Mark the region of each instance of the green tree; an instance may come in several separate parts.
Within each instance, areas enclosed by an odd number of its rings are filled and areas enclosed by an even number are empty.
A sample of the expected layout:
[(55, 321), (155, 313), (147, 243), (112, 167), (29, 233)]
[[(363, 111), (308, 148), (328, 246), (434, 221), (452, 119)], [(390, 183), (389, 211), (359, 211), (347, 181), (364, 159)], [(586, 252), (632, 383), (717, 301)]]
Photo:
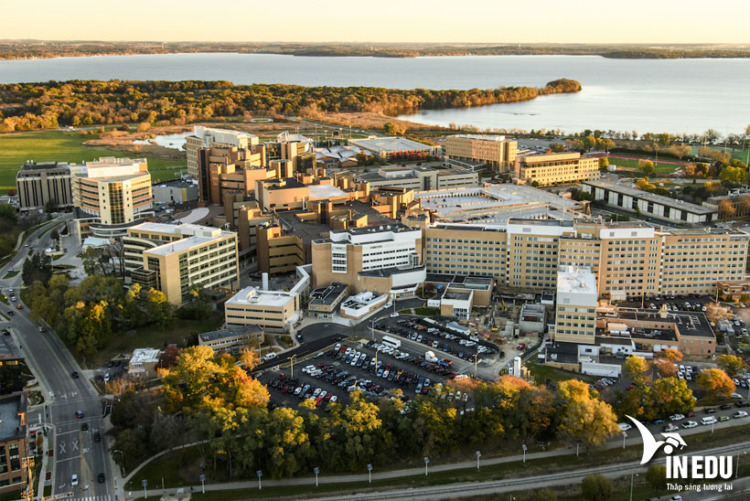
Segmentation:
[(165, 327), (170, 324), (174, 317), (174, 307), (167, 299), (166, 295), (162, 292), (152, 288), (148, 291), (146, 299), (147, 303), (146, 308), (147, 313), (150, 319), (160, 326)]
[(536, 491), (533, 497), (534, 501), (557, 501), (557, 494), (549, 488), (545, 488)]
[(726, 354), (718, 356), (717, 362), (718, 366), (722, 369), (731, 377), (735, 377), (743, 368), (745, 364), (743, 360), (739, 356)]
[(690, 411), (694, 407), (696, 402), (692, 391), (688, 388), (686, 380), (675, 377), (666, 377), (657, 380), (654, 382), (652, 394), (653, 404), (652, 412), (648, 413), (648, 418), (652, 419), (678, 413), (685, 413)]
[(646, 474), (646, 479), (652, 489), (656, 491), (660, 491), (666, 488), (666, 466), (664, 465), (656, 464), (649, 467)]
[(46, 285), (50, 279), (53, 272), (51, 258), (47, 255), (43, 253), (33, 253), (31, 256), (25, 259), (22, 268), (22, 280), (26, 285), (30, 285), (39, 280), (42, 284)]
[(582, 498), (588, 501), (608, 501), (612, 496), (612, 487), (610, 481), (604, 476), (596, 474), (592, 474), (585, 476), (582, 482)]
[(17, 212), (14, 206), (6, 203), (0, 203), (0, 219), (8, 221), (12, 223), (16, 223), (17, 219)]

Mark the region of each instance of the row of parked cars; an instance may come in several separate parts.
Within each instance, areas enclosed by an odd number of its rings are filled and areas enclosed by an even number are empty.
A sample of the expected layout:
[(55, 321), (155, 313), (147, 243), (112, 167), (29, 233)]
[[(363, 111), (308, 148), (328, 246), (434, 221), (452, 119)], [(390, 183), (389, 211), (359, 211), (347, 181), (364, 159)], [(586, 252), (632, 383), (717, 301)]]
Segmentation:
[[(420, 324), (418, 320), (412, 319), (402, 319), (397, 322), (402, 327), (382, 326), (380, 329), (409, 339), (443, 351), (468, 361), (473, 360), (475, 353), (493, 353), (492, 349), (482, 345), (478, 345), (478, 340), (466, 339), (461, 336), (444, 331), (435, 327), (428, 328)], [(459, 346), (465, 347), (465, 349), (459, 348), (447, 342), (446, 341), (453, 341)], [(442, 337), (445, 341), (443, 341), (431, 339), (430, 335), (436, 337)]]
[(324, 404), (338, 401), (336, 396), (320, 388), (314, 388), (309, 384), (301, 384), (298, 380), (289, 378), (287, 374), (283, 373), (269, 384), (271, 387), (279, 389), (282, 393), (296, 396), (301, 400), (308, 399), (314, 401), (316, 406), (319, 407)]
[[(683, 303), (663, 303), (666, 307), (667, 311), (699, 311), (706, 312), (707, 310), (706, 306), (699, 302), (693, 303), (686, 301)], [(657, 310), (661, 307), (654, 303), (649, 304), (649, 308), (653, 310)]]

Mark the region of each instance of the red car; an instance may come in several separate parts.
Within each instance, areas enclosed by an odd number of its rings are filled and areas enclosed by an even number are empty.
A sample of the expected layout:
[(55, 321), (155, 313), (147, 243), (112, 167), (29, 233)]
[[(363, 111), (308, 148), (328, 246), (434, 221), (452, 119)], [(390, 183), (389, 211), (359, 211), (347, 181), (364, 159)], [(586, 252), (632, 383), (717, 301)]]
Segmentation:
[(21, 310), (25, 307), (21, 304), (18, 304), (17, 307), (17, 309)]
[(689, 412), (685, 415), (689, 418), (693, 418), (696, 417), (696, 413), (694, 412)]

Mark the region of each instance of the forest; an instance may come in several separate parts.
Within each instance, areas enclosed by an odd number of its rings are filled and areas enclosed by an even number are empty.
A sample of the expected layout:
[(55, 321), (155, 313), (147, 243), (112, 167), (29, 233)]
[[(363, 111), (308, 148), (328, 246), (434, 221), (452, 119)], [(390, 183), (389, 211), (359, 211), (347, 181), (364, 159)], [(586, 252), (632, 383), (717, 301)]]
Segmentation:
[(0, 133), (71, 126), (75, 127), (139, 122), (154, 125), (183, 125), (219, 117), (249, 117), (253, 115), (296, 114), (302, 115), (323, 112), (372, 112), (390, 115), (413, 113), (423, 109), (462, 108), (532, 100), (541, 95), (578, 92), (582, 89), (579, 82), (563, 78), (549, 82), (543, 88), (525, 87), (500, 87), (495, 89), (445, 90), (414, 89), (400, 90), (371, 87), (313, 87), (273, 84), (236, 85), (226, 81), (81, 81), (11, 84), (0, 85)]

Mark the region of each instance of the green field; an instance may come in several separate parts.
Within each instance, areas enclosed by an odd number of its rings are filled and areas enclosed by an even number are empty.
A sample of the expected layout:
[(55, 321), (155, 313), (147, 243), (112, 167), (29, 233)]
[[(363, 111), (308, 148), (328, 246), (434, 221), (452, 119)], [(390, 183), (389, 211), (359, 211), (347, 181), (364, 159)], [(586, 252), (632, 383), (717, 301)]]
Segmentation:
[[(97, 138), (98, 134), (82, 136), (77, 132), (57, 131), (41, 131), (28, 133), (0, 135), (0, 191), (4, 192), (11, 188), (15, 188), (15, 177), (18, 170), (28, 160), (33, 160), (37, 162), (48, 161), (58, 161), (72, 163), (79, 163), (96, 159), (102, 156), (125, 157), (126, 153), (105, 148), (93, 148), (82, 145), (84, 141)], [(185, 162), (151, 157), (147, 157), (150, 171), (154, 182), (178, 178), (181, 170), (185, 169)]]
[[(617, 158), (611, 157), (610, 160), (610, 165), (616, 165), (619, 167), (633, 169), (638, 169), (638, 160)], [(677, 171), (681, 167), (678, 165), (670, 163), (657, 162), (654, 165), (656, 173), (663, 174), (669, 174)], [(649, 160), (653, 161), (653, 156)], [(631, 156), (629, 152), (627, 156)]]

